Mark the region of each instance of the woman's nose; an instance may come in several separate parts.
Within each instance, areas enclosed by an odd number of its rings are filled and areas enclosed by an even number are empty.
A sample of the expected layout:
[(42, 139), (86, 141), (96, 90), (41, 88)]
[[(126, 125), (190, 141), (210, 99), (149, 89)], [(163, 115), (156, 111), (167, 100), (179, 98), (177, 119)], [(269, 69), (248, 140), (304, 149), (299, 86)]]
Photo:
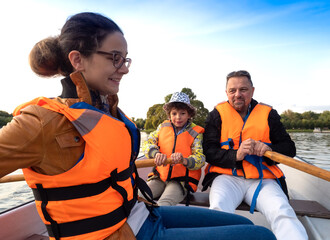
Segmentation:
[(124, 63), (118, 70), (119, 73), (126, 74), (129, 72), (129, 69)]

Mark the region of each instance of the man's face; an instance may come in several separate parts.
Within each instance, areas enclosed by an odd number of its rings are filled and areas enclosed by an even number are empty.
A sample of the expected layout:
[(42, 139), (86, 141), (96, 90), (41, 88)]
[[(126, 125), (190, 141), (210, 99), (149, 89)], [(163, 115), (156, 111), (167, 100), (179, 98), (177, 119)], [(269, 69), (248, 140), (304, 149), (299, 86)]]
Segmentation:
[(247, 77), (243, 76), (239, 76), (241, 77), (230, 77), (227, 83), (226, 92), (230, 104), (238, 113), (243, 114), (247, 114), (248, 107), (250, 103), (253, 96), (254, 90), (254, 86), (253, 88)]

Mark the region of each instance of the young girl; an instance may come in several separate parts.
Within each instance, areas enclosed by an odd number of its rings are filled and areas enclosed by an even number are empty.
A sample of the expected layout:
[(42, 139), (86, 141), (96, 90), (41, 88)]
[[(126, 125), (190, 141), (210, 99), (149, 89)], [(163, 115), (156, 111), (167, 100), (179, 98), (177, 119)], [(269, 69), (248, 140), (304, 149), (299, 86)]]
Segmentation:
[[(175, 92), (168, 103), (164, 105), (164, 109), (169, 119), (158, 126), (157, 130), (151, 133), (147, 140), (143, 145), (143, 149), (147, 158), (154, 158), (156, 166), (151, 174), (149, 174), (148, 185), (151, 188), (154, 198), (159, 198), (158, 205), (168, 206), (180, 203), (186, 196), (188, 192), (195, 192), (201, 175), (201, 168), (205, 163), (205, 157), (202, 148), (202, 138), (203, 128), (193, 123), (191, 119), (196, 115), (196, 109), (190, 103), (189, 97), (184, 92)], [(166, 165), (167, 157), (172, 159), (172, 165)]]

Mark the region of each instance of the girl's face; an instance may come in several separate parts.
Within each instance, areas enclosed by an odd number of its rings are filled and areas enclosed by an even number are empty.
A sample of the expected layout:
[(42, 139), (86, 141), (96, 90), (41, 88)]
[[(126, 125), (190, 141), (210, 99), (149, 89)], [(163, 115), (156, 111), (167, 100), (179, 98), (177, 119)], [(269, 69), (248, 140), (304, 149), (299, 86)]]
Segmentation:
[(173, 108), (170, 113), (170, 119), (171, 121), (177, 129), (177, 130), (181, 130), (185, 125), (189, 119), (190, 117), (187, 110)]
[(94, 90), (98, 90), (101, 95), (113, 95), (118, 93), (119, 89), (119, 85), (123, 75), (129, 73), (128, 67), (124, 64), (119, 68), (117, 68), (113, 65), (127, 57), (127, 44), (125, 39), (121, 32), (115, 32), (108, 35), (103, 42), (101, 47), (94, 53), (90, 57), (86, 58), (82, 57), (84, 61), (83, 62), (83, 70), (81, 71), (86, 80), (88, 87)]

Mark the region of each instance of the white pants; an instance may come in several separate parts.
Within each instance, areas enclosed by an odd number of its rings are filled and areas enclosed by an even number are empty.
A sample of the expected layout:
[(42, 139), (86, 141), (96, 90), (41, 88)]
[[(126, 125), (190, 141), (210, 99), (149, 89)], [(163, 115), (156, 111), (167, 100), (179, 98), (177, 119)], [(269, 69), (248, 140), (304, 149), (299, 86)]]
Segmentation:
[[(306, 231), (301, 223), (297, 218), (295, 213), (288, 201), (286, 196), (277, 182), (272, 179), (263, 179), (262, 186), (257, 199), (256, 209), (264, 215), (270, 225), (273, 232), (278, 240), (307, 240), (308, 238)], [(219, 175), (214, 180), (211, 187), (209, 201), (210, 199), (210, 209), (214, 209), (226, 212), (233, 213), (240, 203), (244, 201), (249, 205), (251, 205), (253, 195), (260, 181), (259, 179), (244, 179), (243, 177), (239, 177), (227, 175)]]

